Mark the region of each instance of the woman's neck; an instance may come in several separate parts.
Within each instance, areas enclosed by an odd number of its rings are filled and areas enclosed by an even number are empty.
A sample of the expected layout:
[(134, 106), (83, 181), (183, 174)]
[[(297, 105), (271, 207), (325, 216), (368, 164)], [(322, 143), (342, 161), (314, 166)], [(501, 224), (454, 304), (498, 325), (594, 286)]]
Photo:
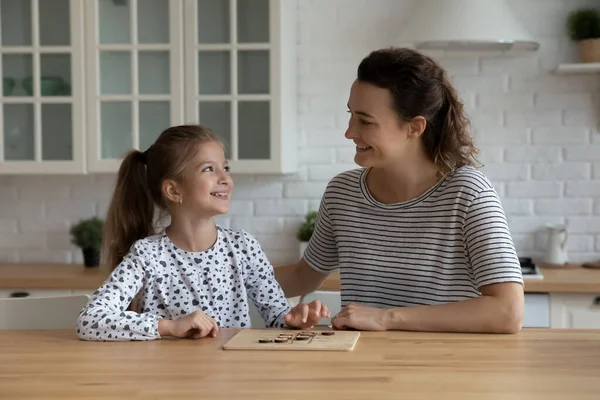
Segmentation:
[(210, 249), (215, 243), (217, 239), (217, 230), (214, 218), (196, 220), (180, 217), (175, 214), (171, 216), (171, 223), (165, 230), (168, 237), (177, 247), (185, 251), (194, 252), (201, 252)]
[(428, 159), (422, 159), (420, 160), (407, 160), (400, 164), (377, 168), (372, 168), (367, 176), (366, 182), (372, 196), (378, 201), (385, 204), (393, 204), (408, 201), (419, 197), (437, 183), (442, 177), (436, 164)]

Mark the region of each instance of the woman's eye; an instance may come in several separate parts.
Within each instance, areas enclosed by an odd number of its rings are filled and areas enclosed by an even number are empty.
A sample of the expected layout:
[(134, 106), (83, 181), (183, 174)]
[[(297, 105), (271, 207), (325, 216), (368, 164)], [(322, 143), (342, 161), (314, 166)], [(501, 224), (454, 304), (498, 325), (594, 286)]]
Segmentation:
[(363, 119), (360, 119), (361, 124), (366, 125), (371, 125), (372, 123)]
[(209, 166), (210, 167), (206, 167), (201, 171), (204, 172), (211, 172), (213, 171), (213, 167)]
[(230, 172), (230, 168), (231, 167), (227, 166), (223, 169), (227, 172)]

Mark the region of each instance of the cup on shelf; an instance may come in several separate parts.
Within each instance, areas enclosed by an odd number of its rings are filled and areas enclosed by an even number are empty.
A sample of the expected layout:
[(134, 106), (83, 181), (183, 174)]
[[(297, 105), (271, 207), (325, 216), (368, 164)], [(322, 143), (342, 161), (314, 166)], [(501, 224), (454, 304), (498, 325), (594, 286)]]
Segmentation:
[[(42, 76), (40, 79), (40, 91), (42, 96), (51, 96), (70, 95), (70, 86), (62, 77), (56, 76)], [(22, 86), (28, 96), (33, 95), (33, 77), (28, 77), (22, 80)]]
[(7, 77), (3, 77), (3, 96), (10, 96), (12, 93), (14, 89), (15, 83), (15, 79), (13, 78)]

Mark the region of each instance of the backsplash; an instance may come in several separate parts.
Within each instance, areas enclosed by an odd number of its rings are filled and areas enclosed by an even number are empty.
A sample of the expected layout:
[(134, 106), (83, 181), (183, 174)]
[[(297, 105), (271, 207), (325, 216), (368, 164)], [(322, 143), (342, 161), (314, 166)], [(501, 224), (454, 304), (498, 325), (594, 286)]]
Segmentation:
[[(600, 120), (599, 79), (596, 75), (555, 75), (550, 72), (558, 63), (577, 61), (576, 48), (565, 35), (564, 23), (569, 10), (584, 5), (600, 6), (599, 1), (547, 0), (510, 0), (511, 7), (541, 44), (539, 52), (514, 56), (476, 53), (456, 54), (430, 53), (447, 68), (469, 111), (484, 170), (500, 194), (519, 255), (541, 256), (545, 247), (545, 223), (564, 222), (569, 226), (569, 254), (572, 261), (600, 259), (600, 134), (596, 128)], [(218, 220), (225, 226), (244, 228), (257, 237), (274, 264), (296, 261), (298, 252), (295, 233), (306, 212), (316, 209), (328, 180), (339, 172), (356, 167), (353, 162), (354, 147), (343, 135), (347, 124), (346, 101), (359, 62), (370, 50), (400, 44), (395, 40), (412, 3), (407, 0), (300, 0), (298, 17), (299, 143), (299, 173), (290, 177), (233, 175), (236, 185), (230, 214)], [(12, 261), (81, 262), (80, 252), (70, 242), (68, 227), (73, 221), (95, 214), (104, 216), (114, 183), (113, 175), (88, 176), (0, 176), (0, 262)]]

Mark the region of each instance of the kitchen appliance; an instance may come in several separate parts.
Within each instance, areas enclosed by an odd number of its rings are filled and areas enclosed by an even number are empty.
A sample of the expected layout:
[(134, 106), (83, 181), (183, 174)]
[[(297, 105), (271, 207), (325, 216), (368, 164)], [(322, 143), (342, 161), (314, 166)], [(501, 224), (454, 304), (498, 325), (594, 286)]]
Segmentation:
[(519, 260), (521, 267), (523, 278), (524, 280), (533, 279), (539, 280), (543, 279), (543, 275), (540, 271), (537, 265), (533, 262), (532, 258), (528, 257), (520, 257)]
[(417, 49), (494, 51), (535, 51), (539, 48), (539, 44), (515, 15), (505, 0), (427, 0), (414, 2), (415, 7), (410, 13), (405, 26), (401, 27), (399, 41), (413, 43)]

